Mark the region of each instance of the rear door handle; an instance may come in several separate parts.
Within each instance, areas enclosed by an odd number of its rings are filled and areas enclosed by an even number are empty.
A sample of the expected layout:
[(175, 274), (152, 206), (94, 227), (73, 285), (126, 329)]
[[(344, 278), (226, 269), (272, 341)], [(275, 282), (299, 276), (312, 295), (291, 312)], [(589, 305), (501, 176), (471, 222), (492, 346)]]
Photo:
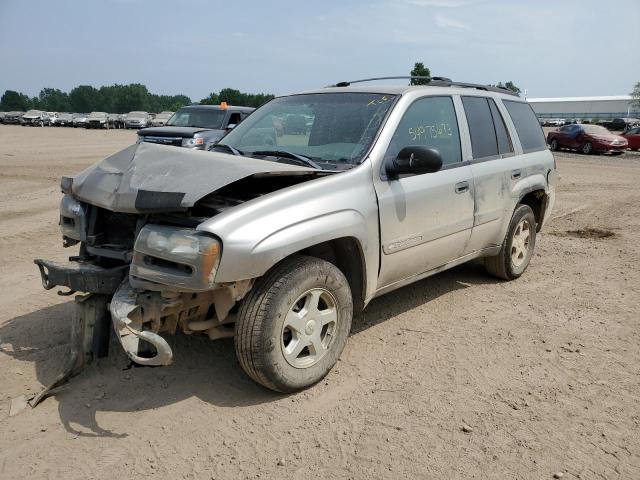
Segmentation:
[(468, 181), (462, 181), (464, 182), (460, 182), (455, 185), (455, 191), (458, 195), (459, 194), (466, 192), (469, 190), (469, 185)]
[(511, 173), (511, 178), (513, 179), (517, 179), (521, 177), (522, 175), (522, 171), (519, 169), (515, 170), (514, 169)]

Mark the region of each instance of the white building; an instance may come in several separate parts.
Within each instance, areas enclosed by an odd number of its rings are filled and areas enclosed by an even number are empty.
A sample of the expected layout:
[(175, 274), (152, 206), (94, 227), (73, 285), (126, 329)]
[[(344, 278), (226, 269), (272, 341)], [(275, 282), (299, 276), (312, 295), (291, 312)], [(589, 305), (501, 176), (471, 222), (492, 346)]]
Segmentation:
[(640, 109), (631, 106), (632, 97), (628, 95), (621, 95), (619, 96), (578, 97), (540, 98), (529, 98), (527, 99), (539, 118), (543, 119), (550, 118), (563, 118), (567, 120), (578, 119), (584, 119), (599, 120), (623, 117), (640, 117)]

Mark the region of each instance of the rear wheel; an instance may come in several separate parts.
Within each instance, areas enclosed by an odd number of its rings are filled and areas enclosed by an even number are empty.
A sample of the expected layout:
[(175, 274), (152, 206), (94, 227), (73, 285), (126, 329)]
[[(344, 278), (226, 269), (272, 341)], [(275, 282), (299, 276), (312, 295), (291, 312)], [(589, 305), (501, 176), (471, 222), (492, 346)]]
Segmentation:
[(582, 145), (581, 150), (583, 154), (587, 154), (588, 155), (593, 153), (593, 146), (591, 142), (587, 142)]
[(527, 268), (534, 250), (536, 237), (536, 220), (532, 209), (527, 205), (519, 204), (513, 214), (504, 240), (499, 253), (495, 256), (485, 258), (485, 266), (488, 272), (497, 277), (507, 280), (512, 280), (521, 276)]
[(351, 326), (353, 308), (350, 287), (342, 272), (333, 264), (317, 258), (305, 256), (296, 256), (282, 262), (260, 279), (242, 303), (235, 326), (235, 346), (238, 359), (244, 371), (255, 381), (270, 389), (281, 392), (292, 392), (312, 385), (322, 379), (336, 363), (345, 345)]

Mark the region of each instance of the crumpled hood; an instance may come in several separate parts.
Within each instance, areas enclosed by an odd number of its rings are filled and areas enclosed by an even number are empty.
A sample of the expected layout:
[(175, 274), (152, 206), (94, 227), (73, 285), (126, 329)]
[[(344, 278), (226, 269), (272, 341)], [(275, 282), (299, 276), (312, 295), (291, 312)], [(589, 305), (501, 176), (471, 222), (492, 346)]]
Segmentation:
[(183, 210), (192, 206), (203, 197), (229, 184), (254, 174), (265, 174), (318, 172), (310, 168), (213, 152), (192, 150), (178, 147), (164, 146), (147, 143), (140, 143), (131, 146), (87, 168), (73, 178), (72, 191), (74, 197), (88, 203), (114, 211), (129, 213)]

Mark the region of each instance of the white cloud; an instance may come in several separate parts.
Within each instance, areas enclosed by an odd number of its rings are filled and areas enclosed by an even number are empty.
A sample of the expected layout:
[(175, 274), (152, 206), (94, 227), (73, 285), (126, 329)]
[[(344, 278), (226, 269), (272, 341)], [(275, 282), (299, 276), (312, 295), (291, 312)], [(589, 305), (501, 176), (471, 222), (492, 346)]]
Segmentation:
[(449, 29), (467, 30), (471, 30), (471, 26), (468, 24), (463, 22), (446, 16), (441, 14), (436, 14), (435, 19), (436, 25), (442, 28)]

